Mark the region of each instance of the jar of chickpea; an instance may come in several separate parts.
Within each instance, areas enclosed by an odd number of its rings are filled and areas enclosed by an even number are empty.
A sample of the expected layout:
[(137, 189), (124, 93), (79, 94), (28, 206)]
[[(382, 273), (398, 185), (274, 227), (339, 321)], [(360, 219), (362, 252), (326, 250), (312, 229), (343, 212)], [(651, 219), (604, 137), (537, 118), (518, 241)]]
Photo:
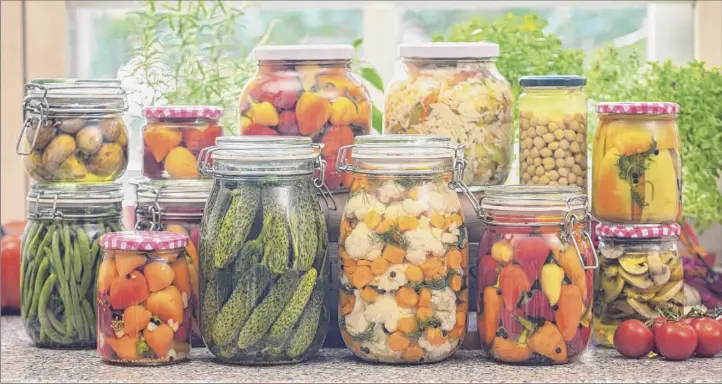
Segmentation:
[(525, 76), (520, 78), (519, 83), (523, 91), (519, 98), (519, 137), (520, 185), (577, 185), (587, 192), (587, 143), (586, 139), (587, 121), (587, 98), (581, 89), (586, 83), (585, 77), (575, 76)]

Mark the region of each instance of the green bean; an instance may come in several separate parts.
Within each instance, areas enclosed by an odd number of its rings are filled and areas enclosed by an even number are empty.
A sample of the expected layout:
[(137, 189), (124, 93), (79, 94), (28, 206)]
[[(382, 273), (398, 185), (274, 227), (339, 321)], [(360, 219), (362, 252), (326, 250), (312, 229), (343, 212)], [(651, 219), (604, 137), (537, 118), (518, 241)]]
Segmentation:
[(64, 334), (65, 330), (65, 325), (62, 321), (58, 320), (52, 310), (48, 308), (47, 311), (47, 317), (51, 324), (53, 329), (59, 334)]
[(57, 282), (57, 275), (51, 274), (45, 282), (41, 291), (38, 311), (41, 328), (51, 340), (57, 343), (63, 343), (64, 337), (56, 332), (52, 327), (52, 325), (47, 317), (48, 302), (50, 298), (52, 290)]
[(41, 292), (44, 282), (47, 278), (49, 273), (49, 269), (50, 265), (47, 257), (43, 257), (40, 265), (38, 271), (37, 275), (34, 282), (33, 294), (32, 298), (31, 307), (27, 317), (29, 318), (33, 318), (37, 316), (38, 306), (40, 297), (39, 292)]
[(64, 271), (66, 275), (64, 281), (71, 282), (73, 275), (72, 257), (71, 256), (72, 245), (70, 244), (70, 240), (69, 229), (68, 225), (64, 225), (60, 224), (62, 232), (61, 245), (62, 243), (63, 253)]
[(33, 297), (32, 299), (33, 293), (30, 287), (31, 281), (34, 281), (33, 272), (35, 261), (30, 259), (26, 264), (26, 268), (24, 274), (21, 270), (21, 315), (26, 319), (28, 319), (29, 311), (32, 305)]
[(78, 250), (77, 255), (83, 264), (81, 283), (79, 291), (81, 298), (85, 296), (90, 286), (92, 275), (94, 268), (94, 259), (91, 254), (89, 240), (87, 234), (82, 228), (78, 227), (76, 233), (76, 245)]
[(48, 228), (38, 223), (38, 229), (30, 240), (27, 247), (25, 251), (25, 259), (30, 260), (31, 258), (39, 248), (36, 248), (38, 245), (43, 232), (44, 227), (46, 229)]
[(79, 284), (82, 280), (82, 270), (84, 262), (81, 257), (79, 244), (76, 237), (76, 241), (71, 241), (73, 245), (72, 254), (73, 259), (72, 262), (73, 266), (73, 270), (75, 277), (75, 281)]
[(66, 325), (66, 335), (70, 334), (75, 326), (77, 327), (76, 323), (73, 319), (74, 308), (73, 307), (69, 288), (65, 279), (65, 274), (60, 256), (59, 236), (59, 232), (53, 232), (52, 245), (52, 250), (48, 251), (49, 253), (52, 266), (59, 279), (59, 290), (61, 298), (65, 308), (65, 313), (66, 317), (65, 321)]
[[(81, 339), (85, 339), (89, 336), (89, 331), (83, 322), (82, 315), (82, 309), (80, 306), (80, 299), (78, 293), (78, 287), (72, 279), (68, 283), (70, 294), (70, 299), (72, 303), (72, 309), (73, 311), (70, 317), (73, 322), (74, 327), (78, 330), (79, 336)], [(66, 309), (66, 314), (68, 313)]]
[(82, 308), (84, 312), (86, 320), (87, 318), (91, 338), (95, 340), (96, 334), (95, 313), (87, 300), (83, 299), (82, 302)]
[(38, 222), (34, 220), (30, 222), (30, 225), (23, 237), (22, 248), (21, 247), (22, 259), (24, 261), (26, 261), (28, 256), (29, 256), (27, 251), (30, 245), (34, 245), (33, 243), (38, 240), (39, 234), (42, 228)]

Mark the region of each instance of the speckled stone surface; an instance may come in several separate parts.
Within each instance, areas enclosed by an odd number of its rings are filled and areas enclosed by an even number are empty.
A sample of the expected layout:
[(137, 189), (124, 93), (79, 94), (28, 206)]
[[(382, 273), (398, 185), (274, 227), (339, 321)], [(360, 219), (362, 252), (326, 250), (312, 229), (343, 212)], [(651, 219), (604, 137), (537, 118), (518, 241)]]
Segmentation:
[(3, 382), (335, 382), (411, 383), (430, 382), (696, 382), (722, 382), (722, 357), (710, 359), (693, 359), (682, 363), (668, 362), (660, 359), (627, 360), (618, 356), (614, 350), (590, 349), (577, 361), (568, 365), (549, 367), (526, 367), (497, 364), (486, 360), (482, 351), (461, 351), (446, 361), (434, 364), (415, 366), (372, 365), (360, 362), (344, 349), (324, 349), (315, 360), (296, 365), (271, 367), (252, 367), (223, 365), (216, 362), (208, 351), (197, 349), (193, 352), (189, 361), (170, 366), (152, 367), (124, 367), (102, 363), (93, 350), (79, 351), (60, 351), (34, 348), (26, 335), (19, 316), (3, 316), (1, 320), (0, 378)]

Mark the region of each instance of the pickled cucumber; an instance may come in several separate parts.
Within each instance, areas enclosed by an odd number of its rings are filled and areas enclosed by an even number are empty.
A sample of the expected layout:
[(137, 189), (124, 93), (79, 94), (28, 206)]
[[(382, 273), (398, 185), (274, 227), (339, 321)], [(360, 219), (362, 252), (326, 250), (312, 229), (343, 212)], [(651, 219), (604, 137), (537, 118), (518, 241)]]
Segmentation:
[(316, 335), (317, 331), (320, 326), (320, 317), (325, 300), (325, 286), (319, 283), (313, 291), (309, 302), (301, 316), (299, 323), (289, 341), (288, 345), (287, 354), (290, 358), (295, 359), (304, 354), (311, 345)]
[(299, 271), (304, 272), (308, 270), (312, 267), (316, 254), (318, 242), (315, 211), (319, 210), (318, 203), (313, 194), (309, 192), (300, 194), (297, 199), (297, 209), (291, 213), (291, 233), (297, 235), (292, 237), (294, 244), (294, 268)]
[(241, 249), (251, 229), (259, 203), (259, 189), (253, 186), (243, 185), (231, 192), (232, 198), (230, 205), (224, 216), (217, 234), (215, 248), (213, 255), (214, 259), (214, 264), (216, 268), (223, 268), (229, 265), (233, 260), (232, 255)]
[(262, 202), (264, 222), (270, 220), (270, 226), (268, 234), (269, 240), (265, 246), (264, 255), (264, 259), (272, 272), (278, 274), (284, 274), (288, 269), (289, 260), (288, 259), (290, 242), (286, 222), (285, 206), (280, 205), (285, 201), (288, 201), (288, 193), (279, 189), (273, 189), (263, 194)]
[(306, 305), (310, 297), (317, 279), (317, 270), (311, 269), (303, 275), (297, 288), (290, 300), (276, 320), (270, 330), (268, 335), (271, 343), (282, 344), (288, 331), (294, 326)]

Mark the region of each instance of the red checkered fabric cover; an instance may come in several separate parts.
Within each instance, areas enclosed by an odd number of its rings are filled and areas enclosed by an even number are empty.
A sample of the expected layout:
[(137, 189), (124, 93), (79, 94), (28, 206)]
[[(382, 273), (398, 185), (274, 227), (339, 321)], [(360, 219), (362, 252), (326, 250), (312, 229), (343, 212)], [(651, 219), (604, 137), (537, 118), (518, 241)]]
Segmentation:
[(100, 244), (104, 249), (150, 251), (176, 249), (185, 247), (189, 240), (187, 235), (177, 233), (161, 231), (126, 231), (124, 232), (112, 232), (104, 234), (100, 239)]

